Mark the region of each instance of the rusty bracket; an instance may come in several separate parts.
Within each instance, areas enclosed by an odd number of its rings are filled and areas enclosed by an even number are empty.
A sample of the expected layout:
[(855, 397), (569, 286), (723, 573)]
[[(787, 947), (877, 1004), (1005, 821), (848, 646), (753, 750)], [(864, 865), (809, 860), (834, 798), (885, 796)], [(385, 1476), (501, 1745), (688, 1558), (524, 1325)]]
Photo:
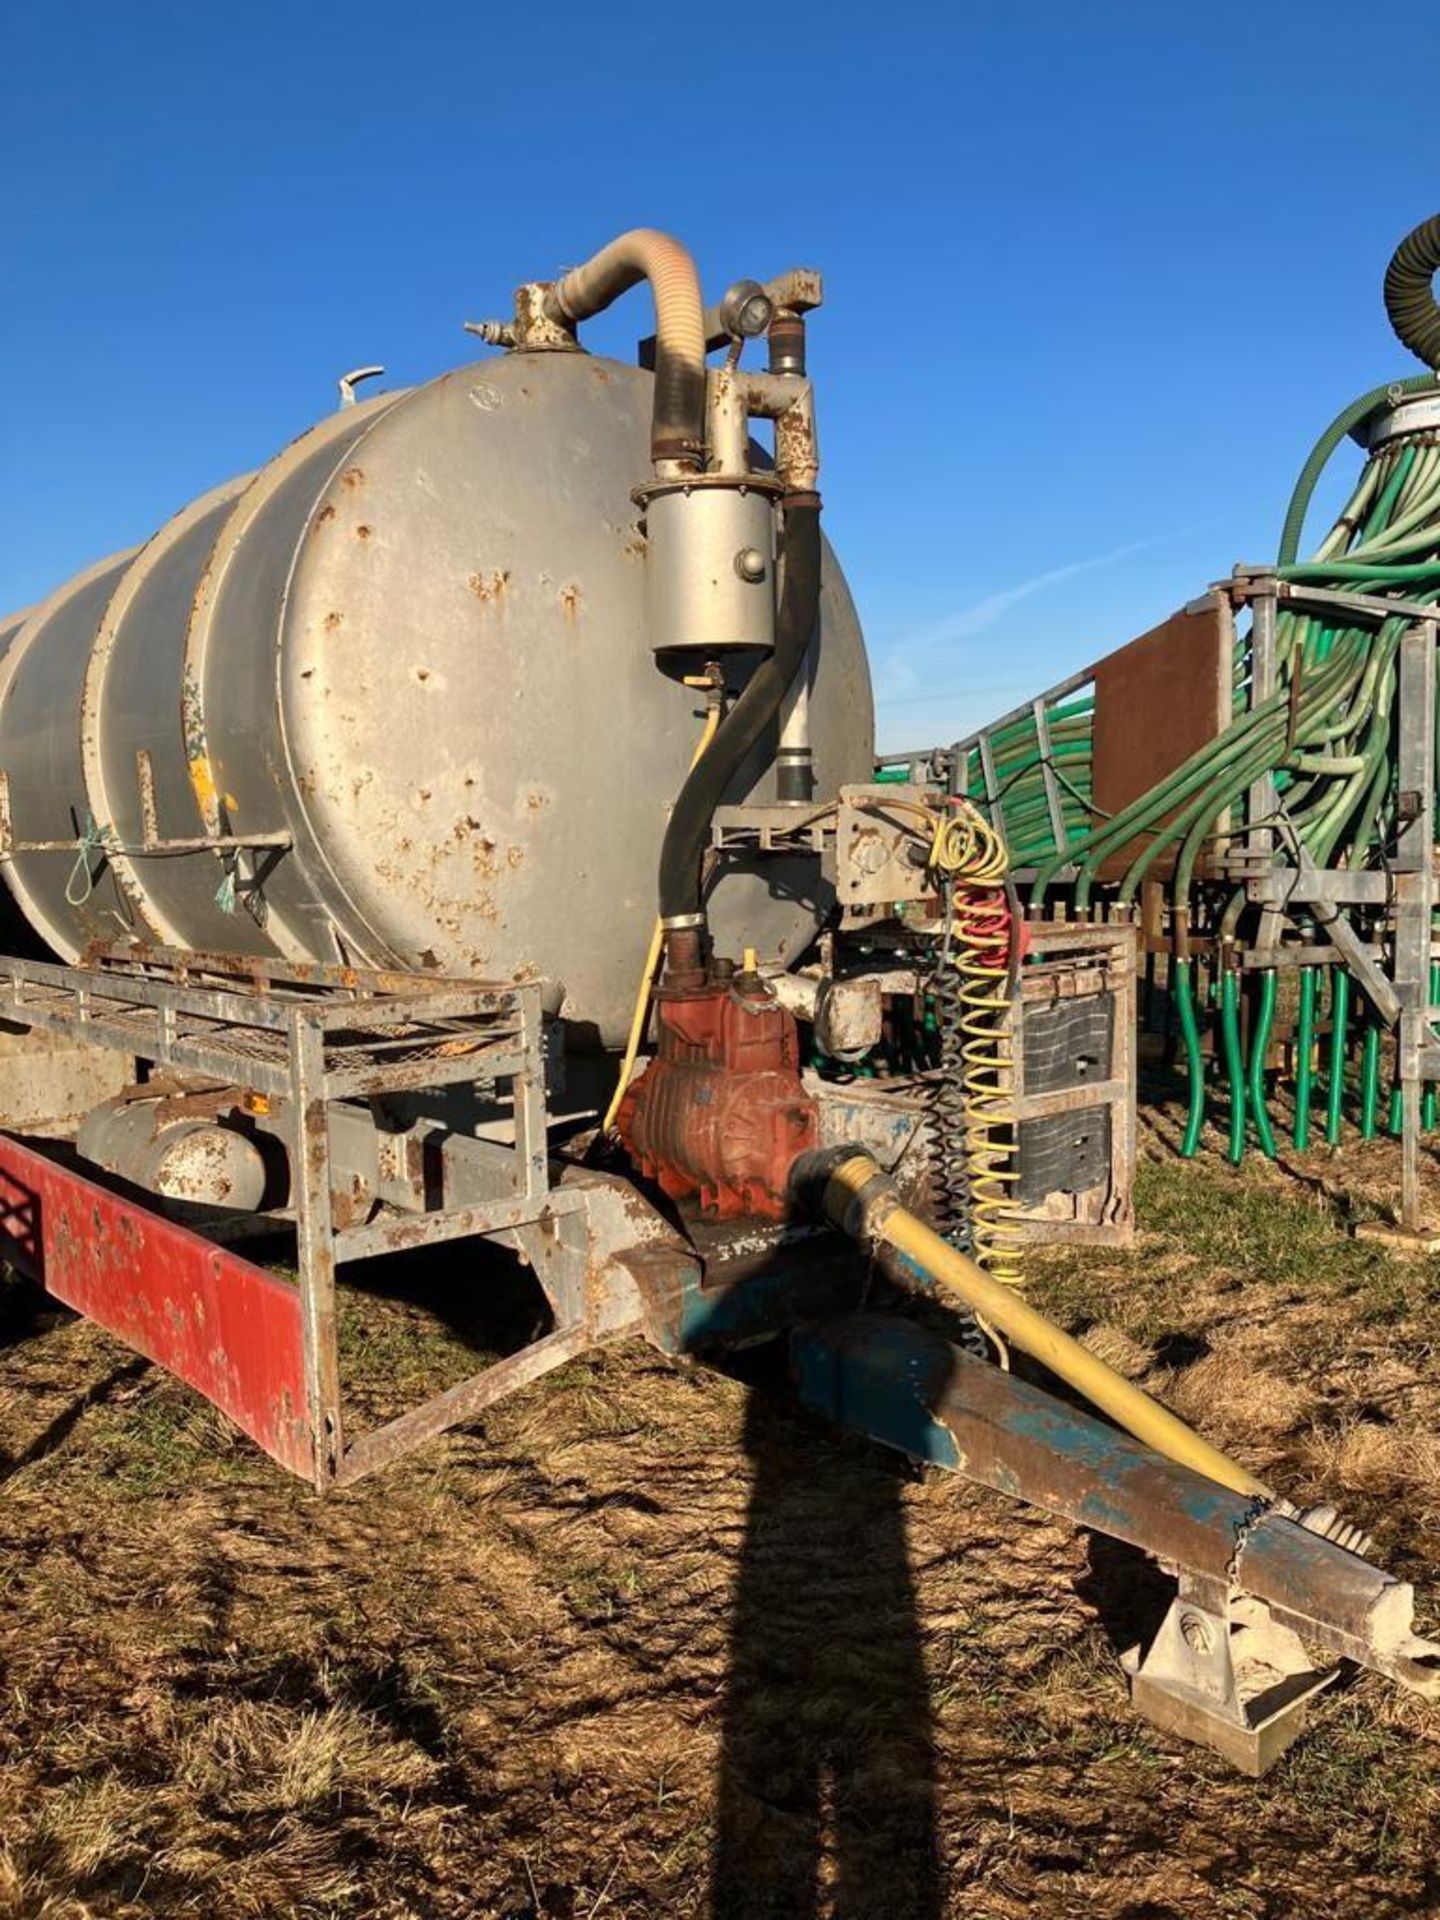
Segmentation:
[(928, 838), (917, 831), (914, 790), (892, 784), (842, 786), (836, 818), (836, 887), (842, 909), (887, 905), (922, 900), (936, 891), (928, 872)]
[(33, 840), (15, 839), (8, 772), (0, 768), (0, 860), (26, 854), (61, 852), (130, 856), (268, 848), (287, 850), (294, 843), (288, 831), (164, 838), (159, 834), (153, 767), (149, 751), (137, 749), (136, 758), (143, 836), (138, 844), (123, 843), (108, 825), (92, 825), (90, 832), (62, 838)]

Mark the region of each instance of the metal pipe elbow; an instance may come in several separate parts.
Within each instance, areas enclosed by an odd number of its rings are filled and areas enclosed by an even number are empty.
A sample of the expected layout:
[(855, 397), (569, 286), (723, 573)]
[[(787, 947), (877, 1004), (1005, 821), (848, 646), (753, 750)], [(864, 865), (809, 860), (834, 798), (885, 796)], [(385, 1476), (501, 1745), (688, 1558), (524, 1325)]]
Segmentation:
[(624, 233), (553, 285), (545, 298), (549, 317), (572, 327), (606, 309), (623, 293), (644, 279), (650, 284), (656, 312), (656, 370), (651, 452), (656, 465), (668, 462), (694, 467), (703, 464), (705, 445), (705, 333), (699, 276), (691, 255), (676, 238), (654, 229), (641, 228)]
[(766, 418), (775, 422), (775, 468), (788, 493), (814, 492), (818, 487), (820, 468), (813, 385), (807, 377), (756, 373), (746, 376), (744, 386), (746, 405), (751, 417)]

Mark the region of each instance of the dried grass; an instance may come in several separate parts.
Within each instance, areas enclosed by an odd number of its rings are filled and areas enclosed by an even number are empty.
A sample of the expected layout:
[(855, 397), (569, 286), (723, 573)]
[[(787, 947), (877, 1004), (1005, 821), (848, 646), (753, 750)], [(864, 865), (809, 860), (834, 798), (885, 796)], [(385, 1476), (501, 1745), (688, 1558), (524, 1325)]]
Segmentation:
[[(1326, 1700), (1296, 1754), (1259, 1786), (1132, 1718), (1106, 1636), (1121, 1637), (1144, 1599), (1142, 1571), (1040, 1513), (938, 1474), (915, 1478), (887, 1456), (715, 1374), (676, 1367), (637, 1346), (586, 1359), (372, 1483), (321, 1504), (267, 1465), (191, 1395), (153, 1371), (123, 1379), (8, 1482), (0, 1509), (0, 1916), (44, 1920), (172, 1915), (281, 1920), (697, 1920), (708, 1911), (717, 1830), (743, 1835), (755, 1898), (737, 1896), (718, 1920), (818, 1915), (1076, 1920), (1386, 1920), (1434, 1902), (1440, 1715), (1376, 1680)], [(1265, 1174), (1199, 1164), (1144, 1169), (1140, 1248), (1037, 1259), (1030, 1291), (1105, 1356), (1298, 1496), (1340, 1495), (1406, 1577), (1440, 1585), (1440, 1390), (1433, 1359), (1440, 1263), (1401, 1264), (1346, 1237), (1334, 1202)], [(0, 1444), (13, 1459), (128, 1358), (84, 1322), (50, 1321), (0, 1352)], [(415, 1327), (395, 1313), (350, 1329), (350, 1361), (415, 1359)], [(759, 1889), (799, 1847), (821, 1899), (765, 1906)], [(939, 1907), (918, 1904), (930, 1844), (944, 1863)]]

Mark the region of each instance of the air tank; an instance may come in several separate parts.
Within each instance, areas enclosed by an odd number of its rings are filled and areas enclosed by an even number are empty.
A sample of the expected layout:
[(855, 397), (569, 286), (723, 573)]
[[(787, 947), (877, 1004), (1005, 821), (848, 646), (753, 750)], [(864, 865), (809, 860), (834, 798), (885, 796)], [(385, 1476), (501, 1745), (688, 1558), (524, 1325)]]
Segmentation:
[[(335, 412), (253, 474), (221, 485), (183, 509), (142, 547), (101, 560), (24, 614), (0, 620), (0, 772), (8, 815), (1, 871), (25, 919), (55, 955), (74, 960), (98, 939), (328, 963), (394, 965), (495, 979), (542, 978), (580, 1043), (622, 1044), (653, 918), (659, 843), (703, 721), (703, 698), (683, 681), (696, 662), (658, 663), (647, 627), (647, 533), (631, 492), (648, 473), (652, 374), (575, 350), (503, 354)], [(806, 667), (818, 803), (872, 772), (873, 707), (861, 631), (841, 570), (826, 550), (820, 618)], [(831, 899), (817, 856), (726, 861), (708, 902), (718, 950), (744, 943), (789, 962), (810, 942)], [(737, 775), (730, 801), (775, 799), (774, 728)], [(725, 666), (733, 688), (754, 663), (736, 655)]]

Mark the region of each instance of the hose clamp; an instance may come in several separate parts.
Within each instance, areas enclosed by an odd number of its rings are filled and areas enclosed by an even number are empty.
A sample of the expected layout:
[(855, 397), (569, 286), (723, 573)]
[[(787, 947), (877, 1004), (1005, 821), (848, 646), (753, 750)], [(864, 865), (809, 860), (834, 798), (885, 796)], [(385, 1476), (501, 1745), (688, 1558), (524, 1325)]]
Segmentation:
[(1395, 438), (1414, 433), (1440, 430), (1440, 389), (1433, 396), (1421, 393), (1400, 399), (1397, 403), (1370, 415), (1355, 431), (1354, 437), (1371, 453)]

